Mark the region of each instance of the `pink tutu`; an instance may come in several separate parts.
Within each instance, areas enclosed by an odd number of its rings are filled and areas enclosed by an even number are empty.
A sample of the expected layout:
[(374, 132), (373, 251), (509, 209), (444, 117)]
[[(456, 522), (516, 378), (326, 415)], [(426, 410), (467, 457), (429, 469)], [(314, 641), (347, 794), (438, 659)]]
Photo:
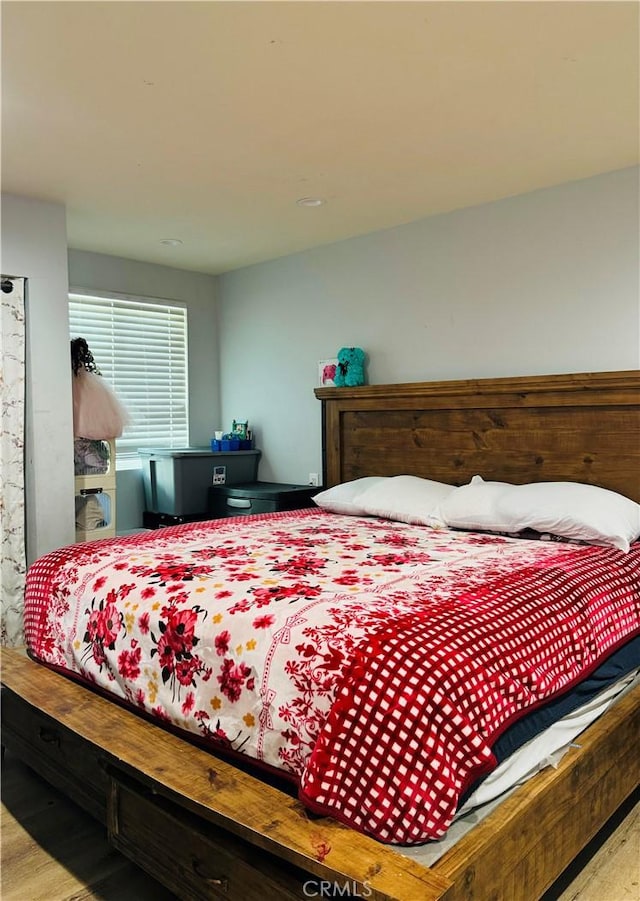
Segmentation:
[(101, 376), (80, 367), (77, 374), (72, 376), (74, 436), (93, 439), (107, 439), (119, 437), (127, 423), (128, 418), (125, 410), (110, 387)]

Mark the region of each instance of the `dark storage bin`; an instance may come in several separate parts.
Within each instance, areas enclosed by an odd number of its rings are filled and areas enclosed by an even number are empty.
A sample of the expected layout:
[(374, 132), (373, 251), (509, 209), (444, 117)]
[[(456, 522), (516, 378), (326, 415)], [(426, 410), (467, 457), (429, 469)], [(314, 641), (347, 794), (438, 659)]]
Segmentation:
[(312, 497), (322, 489), (315, 486), (286, 484), (266, 482), (250, 482), (234, 485), (210, 487), (208, 492), (209, 504), (208, 511), (211, 518), (219, 518), (251, 514), (293, 510), (313, 506)]

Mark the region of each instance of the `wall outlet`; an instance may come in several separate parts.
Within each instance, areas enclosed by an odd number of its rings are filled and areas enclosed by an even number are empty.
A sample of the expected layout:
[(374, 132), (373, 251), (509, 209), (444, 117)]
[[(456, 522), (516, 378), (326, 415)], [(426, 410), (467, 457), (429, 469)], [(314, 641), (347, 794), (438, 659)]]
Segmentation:
[(313, 487), (317, 487), (319, 484), (319, 478), (318, 473), (311, 472), (309, 475), (308, 484)]

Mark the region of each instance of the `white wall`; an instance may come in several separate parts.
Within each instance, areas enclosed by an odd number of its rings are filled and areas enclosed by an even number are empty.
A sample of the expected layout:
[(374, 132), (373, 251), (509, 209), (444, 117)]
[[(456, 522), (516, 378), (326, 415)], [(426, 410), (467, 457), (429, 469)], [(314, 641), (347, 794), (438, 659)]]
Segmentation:
[[(108, 291), (185, 302), (188, 312), (189, 384), (189, 441), (192, 446), (209, 445), (212, 432), (220, 418), (220, 392), (218, 371), (218, 330), (216, 296), (216, 278), (208, 275), (94, 253), (70, 250), (68, 255), (69, 265), (69, 282), (72, 287)], [(139, 528), (142, 524), (144, 501), (141, 470), (118, 470), (117, 475), (116, 520), (118, 532)]]
[(639, 243), (639, 169), (632, 168), (423, 220), (229, 273), (221, 278), (220, 303), (222, 409), (225, 425), (234, 417), (248, 417), (257, 432), (263, 452), (259, 478), (302, 483), (321, 467), (320, 404), (313, 395), (317, 360), (333, 357), (341, 346), (356, 344), (367, 350), (369, 383), (627, 369), (640, 366)]
[(71, 375), (68, 324), (68, 293), (65, 206), (8, 195), (2, 195), (2, 273), (27, 277), (26, 321), (27, 387), (25, 422), (25, 474), (27, 563), (31, 562), (38, 556), (74, 540), (73, 431), (72, 424)]

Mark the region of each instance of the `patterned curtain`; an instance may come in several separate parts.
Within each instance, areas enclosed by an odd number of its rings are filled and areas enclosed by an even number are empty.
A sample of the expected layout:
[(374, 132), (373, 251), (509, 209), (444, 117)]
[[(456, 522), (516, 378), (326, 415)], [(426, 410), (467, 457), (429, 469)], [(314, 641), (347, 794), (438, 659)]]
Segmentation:
[(25, 545), (24, 449), (25, 344), (25, 320), (24, 299), (25, 279), (2, 276), (0, 296), (1, 300), (0, 323), (0, 391), (2, 402), (2, 428), (0, 442), (0, 523), (2, 535), (2, 555), (0, 571), (0, 641), (3, 645), (18, 646), (24, 644), (23, 613), (24, 580), (26, 568)]

